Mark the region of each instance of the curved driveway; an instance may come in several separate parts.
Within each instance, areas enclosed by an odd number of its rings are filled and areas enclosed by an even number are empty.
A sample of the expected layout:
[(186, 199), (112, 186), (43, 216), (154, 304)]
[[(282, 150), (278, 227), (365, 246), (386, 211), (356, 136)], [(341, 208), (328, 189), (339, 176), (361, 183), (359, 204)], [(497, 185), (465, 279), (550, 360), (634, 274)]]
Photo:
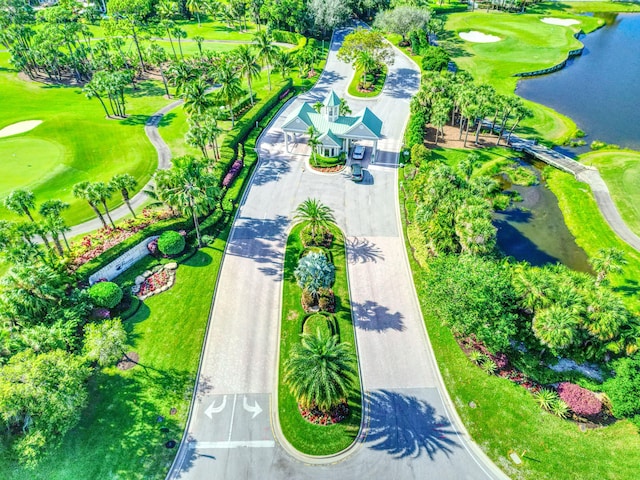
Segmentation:
[[(313, 102), (323, 99), (330, 87), (343, 97), (353, 72), (350, 66), (335, 59), (345, 30), (335, 32), (326, 70), (315, 88), (290, 104), (265, 132), (259, 145), (261, 159), (234, 223), (220, 273), (187, 432), (168, 478), (193, 479), (295, 479), (390, 478), (484, 479), (504, 477), (468, 440), (442, 400), (447, 398), (427, 338), (408, 264), (399, 218), (396, 162), (409, 109), (409, 100), (419, 85), (419, 69), (398, 51), (382, 96), (368, 101), (348, 99), (354, 114), (367, 104), (384, 122), (376, 163), (368, 167), (364, 184), (353, 183), (343, 174), (322, 176), (306, 168), (306, 156), (286, 153), (280, 124), (301, 101)], [(316, 197), (334, 209), (338, 225), (345, 231), (348, 243), (348, 269), (363, 388), (365, 393), (366, 424), (354, 447), (348, 453), (323, 461), (315, 461), (290, 451), (278, 430), (276, 406), (276, 384), (284, 247), (295, 207), (307, 197)]]

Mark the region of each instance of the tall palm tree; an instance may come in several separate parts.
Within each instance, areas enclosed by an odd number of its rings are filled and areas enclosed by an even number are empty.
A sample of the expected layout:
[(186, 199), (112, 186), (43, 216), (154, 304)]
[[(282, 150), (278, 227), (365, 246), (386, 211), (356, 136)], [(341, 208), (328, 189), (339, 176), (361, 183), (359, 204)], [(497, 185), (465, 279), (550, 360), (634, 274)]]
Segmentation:
[(173, 158), (173, 167), (169, 170), (156, 172), (156, 186), (160, 193), (159, 197), (185, 214), (192, 215), (199, 248), (202, 244), (198, 219), (199, 215), (209, 212), (217, 202), (220, 195), (216, 176), (207, 169), (205, 163), (188, 156)]
[(172, 85), (176, 87), (176, 95), (182, 94), (190, 84), (199, 79), (199, 75), (196, 69), (190, 64), (186, 62), (177, 60), (171, 64), (167, 72), (168, 77), (171, 81)]
[(521, 105), (514, 109), (515, 113), (515, 120), (509, 132), (506, 140), (507, 144), (509, 144), (513, 131), (516, 129), (521, 120), (525, 118), (529, 118), (533, 116), (533, 111), (523, 105)]
[(623, 270), (623, 266), (627, 263), (624, 257), (624, 252), (615, 248), (606, 248), (604, 249), (600, 249), (594, 257), (590, 259), (590, 263), (597, 275), (596, 280), (596, 285), (598, 286), (606, 280), (609, 274), (614, 273), (618, 273)]
[(186, 0), (186, 1), (185, 5), (187, 9), (191, 14), (195, 14), (197, 18), (198, 25), (200, 28), (201, 24), (200, 17), (200, 13), (202, 9), (202, 0)]
[(254, 44), (256, 45), (258, 57), (261, 59), (262, 63), (266, 66), (268, 79), (268, 84), (269, 90), (271, 90), (270, 71), (279, 49), (273, 44), (273, 40), (265, 31), (259, 31), (254, 36)]
[(523, 308), (531, 314), (538, 309), (548, 306), (551, 302), (547, 295), (548, 284), (546, 280), (548, 275), (540, 269), (531, 266), (525, 262), (516, 265), (514, 270), (513, 285), (514, 291), (520, 299), (520, 303)]
[(72, 188), (72, 193), (75, 198), (86, 200), (98, 218), (101, 222), (104, 228), (107, 228), (107, 224), (104, 219), (104, 218), (97, 205), (100, 199), (96, 197), (95, 192), (90, 188), (92, 184), (88, 181), (83, 181), (75, 184)]
[(318, 160), (317, 159), (317, 147), (322, 143), (318, 140), (319, 136), (319, 132), (312, 126), (309, 126), (307, 133), (309, 134), (309, 138), (308, 143), (311, 148), (311, 156), (314, 161)]
[(212, 147), (214, 152), (214, 157), (216, 160), (220, 160), (220, 153), (218, 143), (218, 138), (222, 133), (222, 129), (218, 125), (216, 117), (213, 115), (205, 115), (203, 122), (201, 124), (204, 131), (208, 146), (209, 145)]
[(200, 57), (201, 56), (203, 55), (202, 45), (205, 39), (204, 37), (200, 36), (195, 36), (191, 38), (196, 42), (198, 49)]
[(610, 290), (603, 288), (589, 289), (586, 295), (587, 308), (586, 309), (586, 318), (584, 322), (584, 326), (590, 334), (602, 341), (610, 340), (619, 335), (620, 328), (628, 322), (628, 313), (621, 299)]
[(362, 75), (361, 84), (364, 89), (366, 86), (366, 78), (368, 73), (376, 69), (379, 65), (377, 61), (373, 55), (369, 52), (365, 50), (361, 50), (357, 55), (354, 61), (354, 67), (357, 69), (362, 70)]
[(357, 373), (356, 360), (347, 343), (339, 343), (337, 336), (325, 338), (319, 332), (315, 335), (303, 334), (300, 343), (295, 345), (290, 356), (285, 362), (283, 379), (299, 402), (305, 408), (315, 407), (324, 412), (328, 412), (333, 407), (346, 400), (354, 385)]
[(92, 193), (97, 200), (102, 204), (106, 214), (113, 228), (115, 228), (115, 224), (113, 220), (110, 215), (109, 209), (107, 203), (110, 199), (114, 191), (113, 187), (105, 182), (99, 181), (91, 184), (89, 188)]
[(315, 237), (317, 229), (321, 228), (325, 229), (336, 221), (335, 220), (331, 208), (314, 198), (309, 198), (303, 202), (295, 209), (294, 220), (301, 222), (308, 222), (313, 237)]
[(20, 216), (25, 215), (28, 217), (30, 221), (35, 222), (35, 221), (31, 213), (31, 209), (35, 208), (35, 197), (32, 191), (21, 189), (16, 189), (9, 193), (9, 195), (5, 198), (4, 203), (5, 207), (10, 211)]
[(278, 50), (278, 52), (275, 56), (274, 61), (274, 66), (281, 74), (283, 79), (287, 77), (289, 73), (294, 67), (294, 61), (292, 55), (282, 50)]
[(110, 187), (115, 191), (119, 190), (122, 196), (123, 200), (127, 206), (133, 217), (136, 218), (136, 215), (130, 203), (130, 190), (134, 189), (137, 185), (137, 180), (132, 175), (128, 174), (118, 174), (113, 177), (109, 183)]
[(252, 86), (252, 79), (259, 78), (261, 71), (261, 67), (257, 61), (257, 57), (253, 52), (249, 45), (240, 45), (235, 51), (235, 57), (238, 67), (238, 73), (246, 78), (250, 95), (251, 104), (254, 105)]
[(65, 233), (68, 229), (62, 217), (62, 212), (71, 206), (67, 203), (56, 199), (54, 200), (48, 200), (42, 203), (39, 209), (39, 212), (45, 219), (46, 228), (51, 234), (59, 254), (62, 256), (64, 252), (59, 241), (58, 235), (62, 234), (67, 249), (69, 249), (69, 245)]
[(167, 97), (171, 99), (171, 95), (168, 88), (168, 84), (166, 76), (164, 71), (163, 64), (167, 61), (167, 57), (165, 49), (156, 43), (152, 43), (148, 45), (146, 50), (147, 62), (158, 67), (165, 90)]
[(555, 352), (567, 348), (573, 344), (577, 336), (577, 327), (579, 323), (579, 318), (569, 309), (554, 304), (537, 312), (533, 319), (532, 328), (535, 335), (541, 342)]
[(183, 107), (185, 111), (190, 117), (203, 115), (206, 110), (210, 108), (213, 104), (211, 97), (208, 96), (208, 85), (204, 79), (198, 77), (198, 79), (188, 84), (184, 90), (180, 95), (184, 102)]
[(235, 125), (235, 118), (233, 109), (234, 105), (242, 95), (243, 91), (240, 78), (232, 65), (224, 64), (216, 71), (216, 79), (220, 86), (218, 94), (223, 100), (230, 113), (232, 124), (232, 129)]
[(181, 39), (186, 39), (188, 35), (186, 31), (178, 27), (174, 27), (172, 31), (174, 35), (174, 37), (178, 40), (178, 44), (180, 53), (182, 59), (184, 59), (184, 56), (181, 44)]

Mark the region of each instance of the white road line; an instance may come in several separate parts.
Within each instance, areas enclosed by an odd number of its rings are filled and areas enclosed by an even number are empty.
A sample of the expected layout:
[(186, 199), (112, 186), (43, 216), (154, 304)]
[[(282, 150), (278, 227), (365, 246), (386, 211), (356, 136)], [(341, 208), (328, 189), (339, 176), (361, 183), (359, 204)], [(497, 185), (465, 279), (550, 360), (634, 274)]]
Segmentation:
[(228, 449), (245, 447), (246, 448), (275, 448), (275, 441), (267, 440), (261, 441), (233, 441), (223, 442), (225, 441), (217, 442), (189, 442), (189, 449)]
[[(229, 428), (228, 441), (227, 443), (231, 443), (231, 439), (233, 427), (233, 423), (235, 410), (236, 404), (237, 395), (234, 395), (234, 399), (233, 403), (231, 419)], [(217, 442), (220, 443), (226, 443), (224, 442)]]

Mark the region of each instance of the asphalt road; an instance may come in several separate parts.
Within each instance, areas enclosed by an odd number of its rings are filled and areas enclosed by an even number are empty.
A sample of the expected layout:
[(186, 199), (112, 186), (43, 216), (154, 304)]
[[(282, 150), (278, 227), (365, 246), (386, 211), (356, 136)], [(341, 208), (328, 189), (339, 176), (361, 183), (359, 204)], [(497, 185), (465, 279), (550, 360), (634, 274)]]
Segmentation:
[[(383, 135), (374, 165), (367, 159), (364, 183), (354, 184), (346, 174), (321, 175), (308, 169), (308, 156), (284, 152), (284, 138), (279, 126), (300, 101), (321, 101), (331, 87), (343, 98), (353, 70), (335, 57), (345, 31), (336, 31), (327, 66), (315, 88), (289, 105), (264, 134), (258, 146), (261, 160), (235, 220), (221, 269), (204, 350), (197, 389), (186, 434), (168, 479), (255, 479), (386, 478), (489, 479), (505, 477), (470, 443), (452, 411), (430, 348), (407, 261), (400, 225), (397, 191), (397, 159), (403, 130), (409, 113), (409, 100), (419, 85), (419, 69), (398, 51), (382, 96), (367, 101), (347, 98), (354, 114), (366, 105), (383, 120)], [(353, 448), (330, 459), (313, 459), (293, 452), (279, 432), (277, 414), (277, 363), (284, 249), (296, 205), (310, 197), (316, 197), (333, 209), (339, 226), (346, 232), (348, 246), (348, 267), (367, 422)], [(306, 151), (303, 144), (291, 146), (295, 152)]]

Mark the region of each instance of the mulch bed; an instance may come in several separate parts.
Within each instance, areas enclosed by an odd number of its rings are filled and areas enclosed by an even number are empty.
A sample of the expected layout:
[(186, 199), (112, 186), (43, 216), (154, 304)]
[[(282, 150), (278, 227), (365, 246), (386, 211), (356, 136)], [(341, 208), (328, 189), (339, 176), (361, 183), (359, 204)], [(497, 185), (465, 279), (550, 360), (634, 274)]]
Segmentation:
[(137, 365), (139, 361), (139, 355), (135, 352), (129, 352), (118, 362), (117, 367), (119, 369), (125, 371), (130, 369)]
[(317, 167), (311, 164), (310, 165), (313, 170), (325, 173), (333, 173), (342, 171), (346, 166), (347, 165), (338, 165), (330, 167)]

